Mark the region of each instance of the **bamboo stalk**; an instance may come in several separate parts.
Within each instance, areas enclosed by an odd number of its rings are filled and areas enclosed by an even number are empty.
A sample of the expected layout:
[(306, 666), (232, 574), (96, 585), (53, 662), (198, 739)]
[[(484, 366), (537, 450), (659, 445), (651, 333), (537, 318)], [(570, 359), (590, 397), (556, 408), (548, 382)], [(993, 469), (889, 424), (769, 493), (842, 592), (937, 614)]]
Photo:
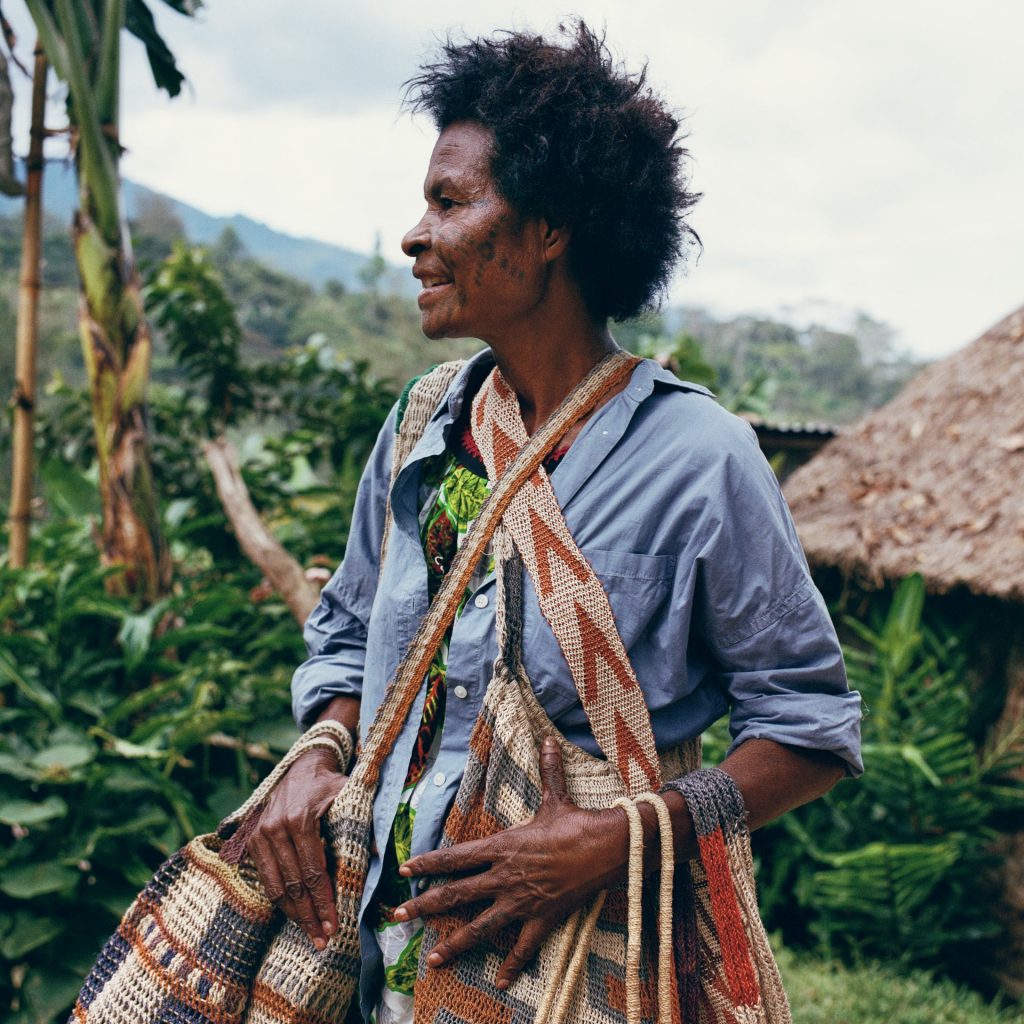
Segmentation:
[(48, 65), (41, 41), (37, 40), (34, 55), (31, 126), (27, 171), (21, 271), (17, 320), (13, 439), (12, 494), (10, 510), (10, 565), (16, 568), (24, 568), (27, 563), (33, 477), (33, 426), (36, 384), (36, 360), (40, 282), (41, 248), (42, 185), (44, 168), (45, 106)]

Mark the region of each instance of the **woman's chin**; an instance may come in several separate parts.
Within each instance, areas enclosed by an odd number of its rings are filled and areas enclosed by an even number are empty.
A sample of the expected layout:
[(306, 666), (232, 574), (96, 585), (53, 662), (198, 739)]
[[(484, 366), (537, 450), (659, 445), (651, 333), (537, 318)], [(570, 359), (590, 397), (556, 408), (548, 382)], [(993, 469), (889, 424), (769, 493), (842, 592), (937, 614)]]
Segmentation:
[(421, 331), (429, 340), (440, 340), (451, 336), (448, 332), (444, 323), (438, 322), (425, 315), (421, 317)]
[(461, 325), (447, 317), (432, 315), (430, 311), (421, 310), (421, 331), (429, 339), (434, 340), (462, 338), (475, 336), (472, 331), (466, 329)]

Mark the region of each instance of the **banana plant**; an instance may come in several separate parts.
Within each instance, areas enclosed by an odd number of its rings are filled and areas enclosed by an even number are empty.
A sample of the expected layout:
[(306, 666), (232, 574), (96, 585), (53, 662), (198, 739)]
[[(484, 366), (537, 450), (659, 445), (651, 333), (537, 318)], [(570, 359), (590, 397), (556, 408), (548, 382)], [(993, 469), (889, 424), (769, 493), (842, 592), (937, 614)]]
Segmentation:
[[(842, 620), (859, 642), (844, 648), (851, 685), (861, 693), (866, 709), (863, 724), (864, 778), (842, 784), (821, 799), (785, 817), (762, 849), (761, 904), (774, 925), (816, 935), (826, 947), (963, 972), (965, 963), (982, 963), (984, 944), (999, 941), (999, 925), (990, 908), (999, 897), (992, 872), (999, 836), (1019, 831), (1024, 820), (1024, 721), (991, 726), (978, 701), (969, 671), (974, 643), (970, 621), (950, 621), (927, 601), (923, 577), (915, 574), (901, 581), (890, 594), (877, 594), (863, 615)], [(990, 738), (979, 747), (978, 738), (987, 731)]]
[[(25, 0), (51, 64), (68, 89), (68, 108), (79, 188), (79, 207), (73, 220), (72, 235), (81, 286), (78, 323), (92, 402), (102, 506), (101, 557), (104, 564), (120, 569), (109, 577), (111, 588), (152, 603), (170, 588), (171, 561), (161, 528), (149, 448), (146, 408), (152, 346), (120, 197), (119, 105), (122, 37), (125, 28), (144, 43), (155, 83), (172, 97), (179, 93), (183, 80), (144, 0)], [(163, 0), (180, 14), (193, 15), (198, 4), (189, 0)]]

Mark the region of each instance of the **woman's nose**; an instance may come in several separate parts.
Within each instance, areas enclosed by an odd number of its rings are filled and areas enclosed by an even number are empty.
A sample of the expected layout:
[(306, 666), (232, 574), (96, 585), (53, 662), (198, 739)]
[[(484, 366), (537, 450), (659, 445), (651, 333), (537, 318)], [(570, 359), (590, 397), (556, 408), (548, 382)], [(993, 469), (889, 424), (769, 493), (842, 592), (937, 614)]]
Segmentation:
[(430, 243), (429, 232), (427, 224), (427, 213), (424, 213), (419, 222), (404, 235), (401, 244), (402, 250), (408, 256), (414, 258), (428, 247)]

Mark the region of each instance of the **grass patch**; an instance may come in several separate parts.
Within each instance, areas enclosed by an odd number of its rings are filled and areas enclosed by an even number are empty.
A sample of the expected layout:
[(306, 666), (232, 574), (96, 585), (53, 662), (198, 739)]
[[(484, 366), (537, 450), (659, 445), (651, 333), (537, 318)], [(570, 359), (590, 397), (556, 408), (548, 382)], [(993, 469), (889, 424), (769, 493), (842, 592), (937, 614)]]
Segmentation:
[(877, 964), (850, 967), (807, 955), (780, 949), (778, 956), (780, 967), (792, 1008), (794, 1024), (1024, 1024), (1024, 1005), (1011, 1005), (1002, 1007), (986, 1002), (978, 993), (947, 980), (933, 978), (924, 971), (899, 971)]

